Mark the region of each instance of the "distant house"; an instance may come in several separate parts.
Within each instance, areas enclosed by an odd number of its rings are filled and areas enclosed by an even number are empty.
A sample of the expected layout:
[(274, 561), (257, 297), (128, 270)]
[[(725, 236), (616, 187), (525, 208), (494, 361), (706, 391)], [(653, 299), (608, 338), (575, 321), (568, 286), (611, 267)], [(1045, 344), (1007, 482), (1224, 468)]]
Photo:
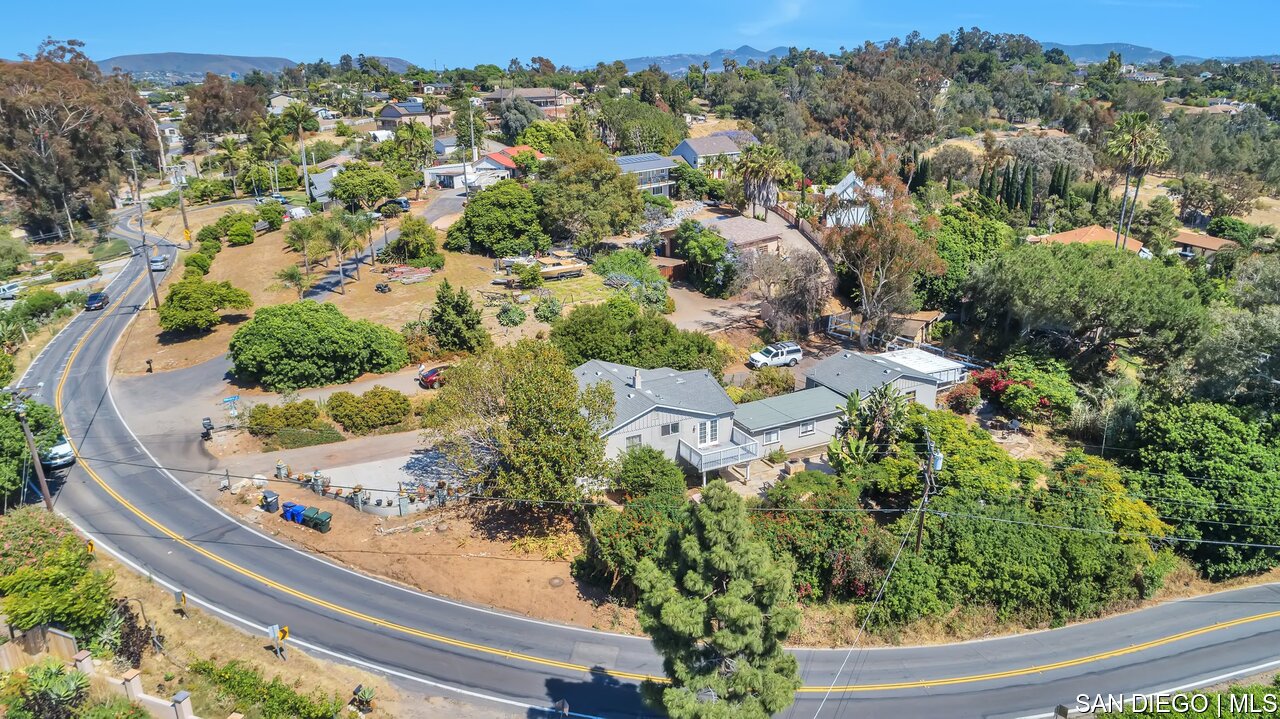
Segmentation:
[[(1116, 231), (1095, 224), (1063, 232), (1050, 235), (1029, 236), (1026, 241), (1030, 244), (1052, 243), (1061, 244), (1073, 244), (1077, 243), (1092, 244), (1102, 244), (1116, 246)], [(1145, 258), (1149, 258), (1153, 255), (1141, 242), (1131, 237), (1125, 240), (1125, 248)]]
[(735, 162), (741, 155), (741, 150), (733, 140), (725, 135), (685, 139), (673, 150), (673, 155), (681, 157), (692, 167), (699, 169), (707, 168), (709, 164), (715, 164), (708, 174), (717, 179), (723, 178), (725, 168), (721, 166), (724, 161)]
[(1144, 84), (1156, 84), (1165, 79), (1163, 74), (1154, 72), (1138, 71), (1133, 71), (1122, 76), (1126, 79)]
[(855, 171), (851, 171), (838, 183), (828, 188), (824, 193), (828, 208), (825, 214), (825, 223), (827, 227), (848, 227), (865, 225), (869, 219), (869, 210), (862, 200), (865, 190), (865, 184)]
[(824, 386), (817, 386), (803, 390), (738, 405), (733, 416), (735, 425), (745, 434), (760, 444), (762, 453), (766, 454), (781, 448), (791, 452), (827, 446), (835, 433), (846, 403), (845, 398)]
[(623, 173), (636, 176), (638, 187), (641, 191), (656, 195), (670, 196), (670, 188), (676, 183), (670, 177), (670, 170), (675, 167), (675, 162), (668, 157), (664, 157), (655, 153), (645, 153), (641, 154), (621, 156), (614, 158)]
[(716, 232), (725, 238), (729, 246), (741, 251), (749, 250), (776, 254), (781, 252), (781, 235), (778, 229), (763, 221), (743, 216), (734, 216), (723, 218), (714, 218), (702, 221), (703, 226)]
[(450, 112), (448, 108), (436, 105), (434, 112), (429, 111), (429, 106), (420, 102), (393, 102), (385, 105), (379, 110), (376, 120), (378, 129), (394, 131), (397, 126), (411, 122), (418, 122), (435, 126), (442, 126), (450, 120)]
[(864, 396), (884, 385), (889, 384), (906, 397), (930, 409), (936, 408), (938, 390), (943, 382), (926, 373), (884, 358), (880, 355), (870, 355), (852, 351), (846, 351), (825, 358), (805, 374), (805, 388), (824, 387), (844, 397), (848, 397), (856, 391)]
[(519, 176), (519, 168), (514, 159), (517, 155), (523, 152), (531, 153), (539, 160), (543, 160), (547, 157), (539, 151), (527, 145), (521, 145), (513, 147), (505, 148), (497, 152), (487, 154), (479, 159), (474, 166), (479, 171), (490, 170), (504, 175), (504, 178), (514, 178)]
[(539, 108), (549, 117), (560, 117), (564, 115), (569, 107), (578, 103), (579, 99), (576, 95), (567, 91), (545, 88), (499, 88), (483, 96), (484, 103), (488, 105), (495, 105), (508, 98), (518, 96), (524, 98)]
[(735, 406), (717, 380), (707, 370), (679, 371), (668, 368), (647, 370), (593, 359), (573, 370), (581, 389), (603, 382), (613, 391), (616, 420), (603, 433), (606, 443), (606, 456), (615, 457), (632, 447), (649, 446), (702, 475), (727, 467), (749, 463), (761, 456), (760, 444), (734, 425)]
[(336, 166), (322, 172), (310, 174), (310, 194), (313, 201), (319, 202), (326, 210), (337, 202), (331, 197), (332, 181), (341, 170), (341, 166)]
[(1171, 241), (1172, 248), (1185, 258), (1200, 257), (1209, 258), (1223, 249), (1236, 247), (1237, 243), (1231, 240), (1181, 230)]
[(267, 101), (267, 110), (270, 115), (279, 115), (283, 113), (284, 109), (297, 101), (293, 97), (287, 94), (276, 92), (268, 96)]
[(371, 130), (367, 134), (371, 142), (378, 143), (389, 141), (394, 137), (394, 132), (391, 130)]
[(173, 122), (160, 122), (158, 127), (163, 138), (170, 144), (176, 144), (182, 141), (179, 125)]
[(452, 84), (445, 82), (426, 83), (420, 80), (412, 80), (412, 89), (414, 93), (425, 95), (437, 95), (435, 96), (448, 95), (452, 90)]
[(454, 136), (447, 136), (443, 137), (436, 137), (434, 141), (434, 150), (436, 155), (441, 158), (450, 156), (458, 149), (457, 138)]

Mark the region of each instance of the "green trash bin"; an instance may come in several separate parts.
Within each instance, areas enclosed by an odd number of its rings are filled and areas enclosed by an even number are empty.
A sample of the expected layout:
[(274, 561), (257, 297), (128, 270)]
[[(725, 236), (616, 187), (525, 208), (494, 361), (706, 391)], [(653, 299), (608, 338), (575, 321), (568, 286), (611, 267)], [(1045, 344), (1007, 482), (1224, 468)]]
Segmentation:
[(302, 522), (303, 526), (310, 528), (315, 528), (315, 519), (321, 510), (315, 507), (308, 507), (303, 511)]
[(332, 513), (326, 511), (322, 511), (317, 514), (314, 519), (314, 529), (321, 533), (328, 533), (331, 528)]

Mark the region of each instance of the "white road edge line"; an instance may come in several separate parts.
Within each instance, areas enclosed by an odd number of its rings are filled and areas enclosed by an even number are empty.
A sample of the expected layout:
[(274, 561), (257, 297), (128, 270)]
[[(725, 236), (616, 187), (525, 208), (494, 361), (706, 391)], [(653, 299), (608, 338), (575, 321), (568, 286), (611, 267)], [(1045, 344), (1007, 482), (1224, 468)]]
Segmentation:
[[(460, 688), (389, 668), (291, 637), (290, 642), (306, 649), (333, 657), (343, 662), (363, 667), (367, 669), (429, 686), (452, 693), (527, 710), (531, 709), (556, 714), (556, 709), (535, 705)], [(140, 575), (145, 576), (171, 592), (176, 592), (182, 589), (154, 572), (142, 567), (99, 537), (94, 537), (63, 513), (59, 512), (81, 535), (94, 540), (96, 548), (101, 548)], [(187, 600), (236, 623), (260, 633), (265, 633), (267, 628), (190, 594), (186, 594)], [(568, 715), (585, 719), (604, 719), (599, 716), (573, 712)]]
[[(1139, 696), (1148, 700), (1154, 697), (1167, 696), (1193, 689), (1214, 685), (1238, 676), (1255, 674), (1267, 669), (1280, 665), (1280, 660), (1276, 660), (1209, 677), (1200, 679), (1177, 686), (1149, 692), (1145, 694), (1135, 694), (1124, 702), (1131, 705)], [(1018, 717), (1015, 719), (1051, 719), (1055, 716), (1053, 712)]]

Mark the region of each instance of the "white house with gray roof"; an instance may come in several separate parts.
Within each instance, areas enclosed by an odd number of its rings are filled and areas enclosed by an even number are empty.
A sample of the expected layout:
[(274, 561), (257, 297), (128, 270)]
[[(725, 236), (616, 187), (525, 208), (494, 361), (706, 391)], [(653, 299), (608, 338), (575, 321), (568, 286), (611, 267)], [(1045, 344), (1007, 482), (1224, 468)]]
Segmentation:
[(676, 182), (670, 178), (670, 170), (675, 167), (675, 162), (671, 158), (662, 156), (655, 153), (641, 153), (643, 154), (618, 156), (614, 158), (623, 174), (634, 175), (637, 180), (638, 189), (642, 192), (657, 195), (670, 196), (670, 189)]
[(885, 358), (881, 355), (869, 355), (851, 351), (845, 351), (825, 358), (806, 373), (806, 388), (824, 387), (844, 397), (849, 397), (855, 390), (864, 396), (886, 384), (892, 385), (898, 392), (930, 409), (936, 409), (938, 391), (943, 381), (931, 375)]
[(850, 171), (840, 182), (826, 189), (825, 194), (827, 209), (825, 216), (826, 227), (848, 227), (865, 225), (869, 219), (869, 210), (863, 199), (866, 189), (865, 183), (855, 171)]
[(787, 453), (827, 446), (834, 435), (846, 404), (846, 398), (824, 386), (818, 386), (739, 405), (734, 412), (734, 424), (762, 446), (762, 455), (783, 448)]
[[(688, 138), (682, 141), (673, 151), (673, 155), (681, 157), (692, 167), (699, 169), (706, 169), (707, 165), (719, 158), (735, 163), (741, 155), (741, 150), (731, 137), (720, 135), (712, 135), (698, 138)], [(718, 179), (723, 177), (724, 167), (718, 166), (709, 170), (710, 175)]]
[(603, 381), (611, 387), (615, 401), (615, 422), (603, 435), (606, 440), (606, 456), (615, 457), (635, 446), (646, 445), (657, 449), (669, 458), (690, 467), (705, 480), (708, 473), (730, 466), (749, 463), (761, 456), (760, 444), (734, 425), (735, 406), (714, 376), (706, 370), (678, 371), (668, 368), (648, 370), (592, 359), (574, 370), (579, 386), (584, 389)]

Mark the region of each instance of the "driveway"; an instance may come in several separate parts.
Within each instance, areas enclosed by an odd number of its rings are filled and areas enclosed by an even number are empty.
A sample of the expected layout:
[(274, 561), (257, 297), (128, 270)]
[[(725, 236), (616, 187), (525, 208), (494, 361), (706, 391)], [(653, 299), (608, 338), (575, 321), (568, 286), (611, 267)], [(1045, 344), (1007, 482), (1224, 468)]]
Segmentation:
[(758, 316), (759, 301), (755, 299), (722, 299), (706, 297), (684, 281), (672, 284), (669, 293), (675, 303), (676, 310), (666, 317), (679, 328), (685, 330), (695, 330), (710, 333), (746, 325)]

